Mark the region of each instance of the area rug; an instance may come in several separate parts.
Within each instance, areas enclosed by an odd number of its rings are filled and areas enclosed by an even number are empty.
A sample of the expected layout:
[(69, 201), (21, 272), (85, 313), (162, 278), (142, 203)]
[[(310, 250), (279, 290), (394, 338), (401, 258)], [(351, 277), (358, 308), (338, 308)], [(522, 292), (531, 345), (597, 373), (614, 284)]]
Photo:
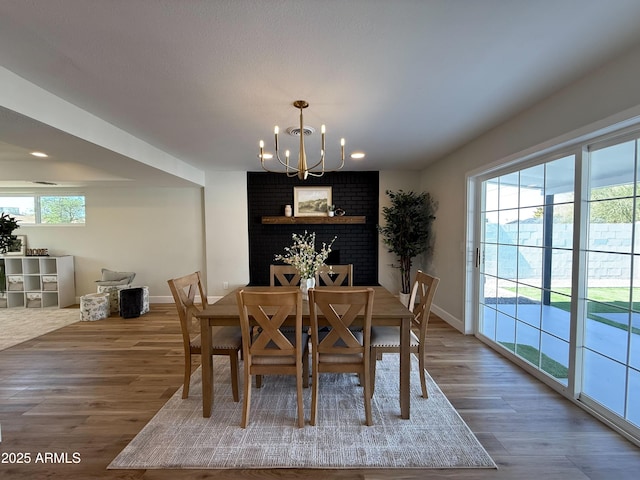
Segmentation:
[(192, 375), (189, 399), (181, 399), (181, 388), (111, 463), (108, 469), (238, 469), (293, 468), (320, 469), (353, 468), (497, 468), (494, 462), (433, 380), (428, 378), (429, 399), (421, 398), (417, 359), (413, 358), (411, 377), (411, 419), (400, 419), (398, 384), (398, 355), (385, 355), (384, 360), (378, 363), (374, 396), (372, 400), (373, 426), (364, 426), (363, 390), (356, 375), (321, 374), (318, 418), (316, 427), (309, 425), (311, 388), (304, 391), (306, 424), (303, 429), (296, 426), (295, 380), (288, 376), (266, 376), (261, 389), (253, 388), (249, 424), (247, 429), (240, 428), (242, 401), (233, 403), (230, 384), (228, 358), (214, 356), (214, 404), (210, 418), (202, 418), (201, 378), (199, 369)]
[(79, 309), (75, 308), (62, 309), (52, 308), (0, 308), (0, 351), (5, 349), (79, 321), (80, 317)]

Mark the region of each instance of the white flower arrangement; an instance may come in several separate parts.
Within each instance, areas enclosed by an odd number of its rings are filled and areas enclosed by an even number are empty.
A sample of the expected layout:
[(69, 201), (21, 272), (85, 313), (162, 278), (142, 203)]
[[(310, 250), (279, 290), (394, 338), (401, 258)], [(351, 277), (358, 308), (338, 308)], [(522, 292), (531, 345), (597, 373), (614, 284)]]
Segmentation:
[(275, 260), (294, 266), (303, 279), (313, 278), (328, 257), (332, 246), (337, 237), (334, 237), (330, 243), (323, 242), (321, 250), (318, 253), (315, 248), (315, 232), (308, 234), (306, 230), (303, 235), (292, 233), (293, 242), (292, 246), (284, 248), (285, 255), (275, 255)]

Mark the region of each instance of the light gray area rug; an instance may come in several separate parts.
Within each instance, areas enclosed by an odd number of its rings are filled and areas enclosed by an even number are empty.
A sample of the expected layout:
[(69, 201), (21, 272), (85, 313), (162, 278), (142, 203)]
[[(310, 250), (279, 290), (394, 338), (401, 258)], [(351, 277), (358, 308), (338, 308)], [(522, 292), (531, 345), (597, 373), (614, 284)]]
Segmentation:
[(306, 425), (303, 429), (296, 426), (295, 379), (287, 376), (266, 376), (261, 389), (253, 389), (249, 427), (241, 429), (242, 400), (234, 404), (231, 392), (227, 357), (214, 357), (214, 403), (211, 418), (202, 418), (201, 376), (199, 368), (192, 376), (189, 398), (183, 400), (181, 388), (111, 463), (109, 469), (241, 469), (288, 468), (497, 468), (494, 462), (433, 380), (428, 377), (429, 399), (421, 398), (417, 359), (413, 358), (411, 377), (411, 420), (400, 419), (398, 384), (398, 355), (390, 354), (378, 363), (375, 394), (372, 403), (374, 426), (364, 426), (363, 390), (356, 375), (320, 374), (319, 415), (316, 427), (309, 425), (311, 389), (304, 389)]
[(70, 309), (44, 308), (17, 308), (0, 308), (0, 351), (5, 349), (79, 321), (80, 317), (79, 309), (69, 308)]

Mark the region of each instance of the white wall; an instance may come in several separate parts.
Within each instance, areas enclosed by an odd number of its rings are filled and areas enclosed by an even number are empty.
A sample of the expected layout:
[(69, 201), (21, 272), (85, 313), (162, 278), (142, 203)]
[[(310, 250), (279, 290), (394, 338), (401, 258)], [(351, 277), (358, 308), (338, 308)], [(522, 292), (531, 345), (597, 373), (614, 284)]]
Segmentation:
[(204, 255), (202, 197), (202, 188), (92, 188), (72, 191), (86, 194), (86, 226), (22, 226), (15, 234), (26, 235), (28, 248), (48, 248), (50, 255), (73, 255), (75, 262), (76, 297), (96, 291), (95, 281), (100, 279), (101, 268), (136, 272), (135, 285), (149, 285), (151, 301), (165, 301), (171, 297), (166, 280), (204, 268)]
[[(249, 279), (248, 213), (246, 172), (206, 172), (205, 203), (207, 282), (207, 295), (212, 296), (222, 296), (228, 293), (233, 289), (247, 284)], [(228, 288), (224, 290), (223, 283), (228, 282)]]
[(434, 311), (461, 330), (464, 318), (465, 270), (466, 189), (465, 178), (467, 173), (527, 150), (535, 150), (536, 146), (548, 146), (566, 139), (572, 132), (582, 133), (593, 126), (603, 127), (608, 123), (619, 121), (638, 114), (637, 107), (640, 103), (640, 89), (637, 82), (640, 77), (640, 45), (629, 52), (555, 94), (425, 169), (422, 175), (422, 189), (431, 193), (439, 204), (435, 225), (435, 253), (432, 269), (441, 279), (434, 303)]

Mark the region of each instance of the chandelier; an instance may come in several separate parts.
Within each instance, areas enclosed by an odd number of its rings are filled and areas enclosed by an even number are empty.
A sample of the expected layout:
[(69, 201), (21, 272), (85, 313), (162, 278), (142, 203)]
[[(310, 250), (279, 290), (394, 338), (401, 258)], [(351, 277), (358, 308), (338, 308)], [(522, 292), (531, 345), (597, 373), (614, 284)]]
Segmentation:
[(289, 127), (286, 131), (292, 135), (299, 135), (300, 139), (300, 143), (297, 166), (290, 164), (290, 150), (285, 150), (285, 162), (281, 159), (278, 140), (279, 131), (279, 127), (275, 126), (274, 130), (275, 142), (275, 157), (284, 169), (274, 170), (265, 166), (265, 160), (273, 157), (264, 152), (264, 143), (261, 139), (259, 143), (260, 151), (259, 156), (262, 168), (267, 172), (276, 173), (284, 173), (289, 177), (293, 177), (297, 176), (300, 180), (306, 180), (309, 175), (317, 177), (322, 177), (324, 173), (337, 171), (343, 168), (345, 156), (344, 151), (345, 140), (342, 138), (340, 143), (341, 147), (341, 163), (337, 168), (330, 170), (325, 169), (325, 125), (321, 125), (321, 141), (320, 160), (309, 168), (305, 151), (304, 136), (309, 135), (315, 131), (312, 128), (304, 126), (303, 119), (303, 110), (309, 106), (309, 103), (304, 100), (297, 100), (293, 102), (293, 106), (300, 110), (300, 125), (299, 130), (295, 127)]

